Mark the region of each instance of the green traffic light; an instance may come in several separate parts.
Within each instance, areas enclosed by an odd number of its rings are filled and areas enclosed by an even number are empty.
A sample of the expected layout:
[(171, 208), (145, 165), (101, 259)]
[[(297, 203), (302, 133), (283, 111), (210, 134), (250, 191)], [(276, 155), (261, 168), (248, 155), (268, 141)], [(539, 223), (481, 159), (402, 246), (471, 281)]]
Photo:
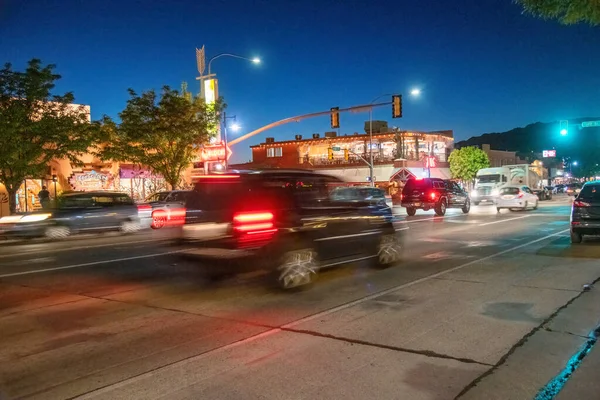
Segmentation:
[(564, 136), (568, 134), (568, 130), (563, 128), (563, 129), (560, 130), (560, 134)]

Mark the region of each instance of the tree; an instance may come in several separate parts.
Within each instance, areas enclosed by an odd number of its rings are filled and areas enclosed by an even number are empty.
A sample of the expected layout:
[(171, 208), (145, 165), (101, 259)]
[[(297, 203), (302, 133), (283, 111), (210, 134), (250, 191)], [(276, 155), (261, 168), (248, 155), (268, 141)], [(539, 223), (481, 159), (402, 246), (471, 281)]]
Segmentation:
[(597, 0), (513, 0), (522, 6), (527, 13), (547, 19), (554, 19), (563, 24), (574, 24), (582, 22), (592, 25), (596, 25), (600, 24), (600, 2)]
[(453, 150), (449, 157), (450, 170), (453, 178), (468, 182), (472, 181), (475, 177), (478, 170), (483, 168), (487, 168), (491, 165), (489, 159), (486, 153), (482, 150), (476, 147), (471, 146), (469, 147), (465, 147)]
[(105, 116), (103, 121), (104, 143), (99, 155), (103, 160), (124, 161), (142, 165), (161, 175), (172, 189), (179, 187), (183, 170), (190, 166), (197, 153), (200, 145), (207, 143), (218, 125), (221, 102), (207, 106), (202, 99), (191, 97), (165, 86), (160, 97), (152, 89), (139, 95), (129, 88), (130, 97), (125, 108), (119, 115), (121, 122), (117, 123)]
[(73, 165), (81, 164), (79, 157), (87, 152), (88, 148), (93, 145), (98, 133), (98, 124), (89, 122), (89, 109), (73, 104), (74, 96), (69, 92), (63, 95), (52, 95), (51, 92), (60, 76), (53, 73), (55, 65), (49, 64), (44, 67), (39, 59), (32, 59), (24, 72), (14, 71), (8, 62), (0, 72), (0, 183), (4, 184), (8, 193), (10, 213), (14, 213), (16, 209), (16, 194), (23, 181), (28, 178), (41, 178), (46, 175), (49, 162), (56, 159), (69, 159)]

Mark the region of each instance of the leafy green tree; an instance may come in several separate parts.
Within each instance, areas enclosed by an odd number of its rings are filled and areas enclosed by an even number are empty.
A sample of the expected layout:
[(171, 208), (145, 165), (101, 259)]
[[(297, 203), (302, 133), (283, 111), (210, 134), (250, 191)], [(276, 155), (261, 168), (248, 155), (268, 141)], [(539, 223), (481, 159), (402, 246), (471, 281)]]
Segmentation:
[(557, 20), (563, 24), (574, 24), (582, 22), (592, 25), (596, 25), (600, 24), (600, 2), (597, 0), (513, 0), (523, 7), (524, 11), (533, 15), (547, 19)]
[(57, 159), (69, 159), (73, 165), (80, 165), (80, 158), (94, 143), (98, 135), (98, 124), (89, 122), (89, 109), (73, 104), (74, 96), (70, 92), (63, 95), (53, 95), (51, 92), (60, 76), (54, 73), (55, 65), (49, 64), (44, 66), (40, 60), (32, 58), (24, 72), (12, 70), (12, 65), (8, 63), (0, 71), (0, 182), (4, 184), (9, 195), (9, 212), (14, 213), (16, 209), (16, 192), (26, 178), (41, 178), (45, 176), (50, 161)]
[(125, 108), (119, 115), (121, 122), (117, 123), (105, 116), (103, 121), (104, 143), (98, 155), (103, 159), (138, 164), (149, 168), (154, 172), (161, 175), (173, 190), (181, 185), (183, 171), (190, 166), (201, 145), (208, 143), (219, 122), (219, 111), (223, 108), (221, 102), (207, 106), (202, 99), (192, 97), (166, 86), (158, 96), (153, 89), (139, 95), (129, 88), (130, 97)]
[(473, 146), (453, 150), (448, 159), (450, 166), (451, 173), (453, 178), (461, 180), (465, 182), (471, 182), (476, 176), (477, 170), (490, 167), (490, 162), (488, 156), (483, 150)]

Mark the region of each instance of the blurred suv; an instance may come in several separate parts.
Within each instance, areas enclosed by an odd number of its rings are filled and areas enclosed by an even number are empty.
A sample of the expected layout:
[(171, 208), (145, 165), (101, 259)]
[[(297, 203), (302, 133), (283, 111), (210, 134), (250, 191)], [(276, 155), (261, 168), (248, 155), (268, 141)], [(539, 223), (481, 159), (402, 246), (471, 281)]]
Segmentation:
[(51, 239), (60, 239), (79, 232), (93, 232), (118, 230), (124, 233), (132, 233), (150, 225), (151, 207), (144, 204), (136, 206), (130, 196), (125, 193), (115, 192), (75, 192), (66, 194), (61, 197), (57, 208), (29, 214), (9, 216), (0, 219), (0, 235), (19, 238), (45, 237)]
[(180, 242), (186, 243), (185, 255), (200, 258), (211, 277), (252, 270), (266, 270), (274, 283), (285, 290), (312, 284), (321, 269), (332, 266), (370, 259), (378, 266), (389, 266), (400, 260), (401, 248), (400, 232), (388, 208), (359, 197), (356, 190), (332, 190), (332, 186), (344, 183), (336, 178), (308, 171), (278, 171), (256, 171), (198, 177), (194, 189), (187, 198), (185, 223), (181, 228)]
[(570, 223), (570, 229), (571, 243), (581, 243), (584, 235), (600, 235), (600, 181), (594, 181), (585, 184), (573, 202)]
[(465, 213), (470, 212), (470, 199), (468, 193), (464, 190), (456, 183), (452, 181), (435, 178), (409, 178), (402, 191), (401, 198), (401, 205), (406, 208), (406, 211), (409, 216), (414, 216), (418, 208), (427, 211), (434, 208), (436, 214), (440, 216), (445, 215), (447, 208), (460, 208)]
[(182, 223), (185, 215), (185, 211), (184, 207), (186, 199), (190, 192), (186, 190), (174, 190), (172, 191), (164, 191), (156, 193), (146, 199), (146, 201), (152, 208), (152, 219), (151, 228), (155, 229), (159, 229), (167, 225), (170, 225)]

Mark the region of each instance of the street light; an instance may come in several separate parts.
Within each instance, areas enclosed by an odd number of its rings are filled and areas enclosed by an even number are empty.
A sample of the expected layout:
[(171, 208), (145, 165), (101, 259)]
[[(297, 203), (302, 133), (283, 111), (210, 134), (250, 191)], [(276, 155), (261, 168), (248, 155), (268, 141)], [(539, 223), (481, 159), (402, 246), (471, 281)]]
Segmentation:
[[(369, 167), (370, 171), (370, 180), (371, 186), (375, 186), (374, 180), (374, 176), (373, 151), (372, 153), (373, 145), (373, 135), (372, 124), (373, 120), (372, 115), (373, 107), (369, 107), (369, 145), (370, 163)], [(411, 96), (417, 96), (421, 93), (419, 89), (415, 88), (410, 91)], [(392, 94), (384, 94), (377, 97), (369, 104), (372, 105), (378, 100), (383, 97), (388, 96), (392, 96)]]
[(238, 131), (240, 129), (240, 125), (236, 122), (236, 115), (227, 117), (226, 112), (223, 112), (223, 122), (224, 126), (223, 135), (223, 140), (225, 148), (225, 159), (223, 165), (226, 170), (227, 168), (227, 140), (228, 142), (227, 134), (227, 130), (228, 128), (227, 123), (227, 119), (231, 119), (235, 122), (231, 125), (231, 129), (234, 131)]
[(577, 166), (578, 164), (578, 162), (577, 161), (573, 161), (572, 164), (573, 166)]
[(222, 53), (212, 57), (209, 61), (208, 66), (208, 76), (212, 75), (211, 74), (211, 65), (213, 61), (219, 58), (224, 57), (229, 57), (241, 59), (249, 61), (255, 64), (259, 64), (261, 63), (261, 59), (257, 57), (251, 58), (240, 56), (235, 54), (227, 53)]

